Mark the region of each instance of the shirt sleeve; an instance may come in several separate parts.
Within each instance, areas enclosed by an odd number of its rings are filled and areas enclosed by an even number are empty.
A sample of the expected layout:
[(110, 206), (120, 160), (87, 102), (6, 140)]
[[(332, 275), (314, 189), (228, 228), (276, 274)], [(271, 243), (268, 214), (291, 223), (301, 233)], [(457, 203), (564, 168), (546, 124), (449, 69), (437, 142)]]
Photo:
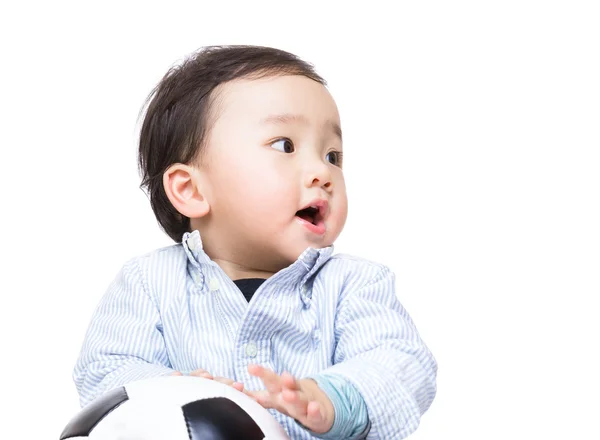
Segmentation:
[(407, 437), (418, 427), (421, 415), (430, 407), (436, 393), (437, 364), (431, 353), (422, 341), (410, 317), (397, 298), (394, 290), (395, 276), (387, 267), (383, 267), (366, 285), (347, 291), (341, 298), (335, 322), (336, 346), (333, 365), (320, 373), (325, 374), (333, 373), (343, 377), (356, 387), (366, 404), (371, 427), (367, 439), (395, 440)]
[(167, 353), (163, 337), (160, 316), (156, 306), (146, 290), (140, 268), (136, 260), (131, 260), (121, 270), (108, 289), (94, 313), (83, 343), (82, 349), (73, 372), (73, 378), (80, 397), (80, 406), (84, 406), (96, 397), (113, 388), (134, 381), (173, 373)]

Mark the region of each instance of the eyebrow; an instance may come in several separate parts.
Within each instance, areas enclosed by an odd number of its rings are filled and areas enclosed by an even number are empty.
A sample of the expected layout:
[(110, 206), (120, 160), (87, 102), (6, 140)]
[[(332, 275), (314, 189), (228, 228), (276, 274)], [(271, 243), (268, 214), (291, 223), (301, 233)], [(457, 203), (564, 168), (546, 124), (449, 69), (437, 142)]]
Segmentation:
[[(276, 115), (271, 115), (264, 118), (260, 121), (261, 124), (282, 125), (293, 123), (300, 123), (305, 125), (308, 124), (308, 119), (304, 115), (288, 114), (278, 114)], [(330, 129), (341, 141), (342, 139), (342, 131), (340, 125), (335, 121), (331, 120), (327, 120), (324, 125), (325, 127)]]

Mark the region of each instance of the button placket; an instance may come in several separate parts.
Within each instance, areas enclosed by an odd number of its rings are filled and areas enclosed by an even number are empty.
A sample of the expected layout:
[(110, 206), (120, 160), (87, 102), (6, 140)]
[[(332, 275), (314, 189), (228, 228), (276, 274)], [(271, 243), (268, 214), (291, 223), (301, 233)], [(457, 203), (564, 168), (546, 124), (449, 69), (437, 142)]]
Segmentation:
[(204, 279), (204, 277), (202, 273), (197, 269), (194, 269), (192, 276), (193, 279), (196, 284), (201, 287), (203, 283)]
[(309, 308), (311, 303), (310, 288), (307, 282), (305, 282), (300, 289), (300, 295), (304, 308)]

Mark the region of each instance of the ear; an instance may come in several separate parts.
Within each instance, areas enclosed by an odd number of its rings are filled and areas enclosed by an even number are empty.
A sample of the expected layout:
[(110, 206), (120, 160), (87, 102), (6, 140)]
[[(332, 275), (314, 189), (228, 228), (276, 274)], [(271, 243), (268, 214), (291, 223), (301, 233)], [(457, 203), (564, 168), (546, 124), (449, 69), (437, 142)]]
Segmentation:
[(167, 197), (176, 210), (183, 215), (191, 219), (203, 217), (210, 211), (210, 206), (204, 195), (200, 186), (200, 180), (199, 172), (196, 168), (186, 165), (178, 163), (171, 166), (167, 170), (163, 175), (163, 184)]

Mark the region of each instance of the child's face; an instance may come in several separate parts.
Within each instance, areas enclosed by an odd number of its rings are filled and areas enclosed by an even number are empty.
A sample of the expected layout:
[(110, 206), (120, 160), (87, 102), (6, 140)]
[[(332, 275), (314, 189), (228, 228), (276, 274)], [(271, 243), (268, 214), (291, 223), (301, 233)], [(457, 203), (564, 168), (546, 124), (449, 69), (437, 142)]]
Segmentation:
[[(347, 214), (347, 198), (342, 168), (337, 164), (338, 152), (342, 151), (339, 114), (334, 100), (324, 86), (303, 76), (281, 76), (254, 80), (239, 80), (224, 84), (214, 105), (215, 121), (210, 129), (207, 148), (202, 168), (205, 195), (210, 206), (210, 212), (202, 221), (203, 241), (218, 258), (227, 258), (239, 264), (247, 264), (247, 259), (265, 268), (278, 269), (293, 262), (308, 247), (319, 248), (331, 245), (343, 229)], [(296, 213), (309, 205), (317, 205), (322, 212), (314, 216)]]

